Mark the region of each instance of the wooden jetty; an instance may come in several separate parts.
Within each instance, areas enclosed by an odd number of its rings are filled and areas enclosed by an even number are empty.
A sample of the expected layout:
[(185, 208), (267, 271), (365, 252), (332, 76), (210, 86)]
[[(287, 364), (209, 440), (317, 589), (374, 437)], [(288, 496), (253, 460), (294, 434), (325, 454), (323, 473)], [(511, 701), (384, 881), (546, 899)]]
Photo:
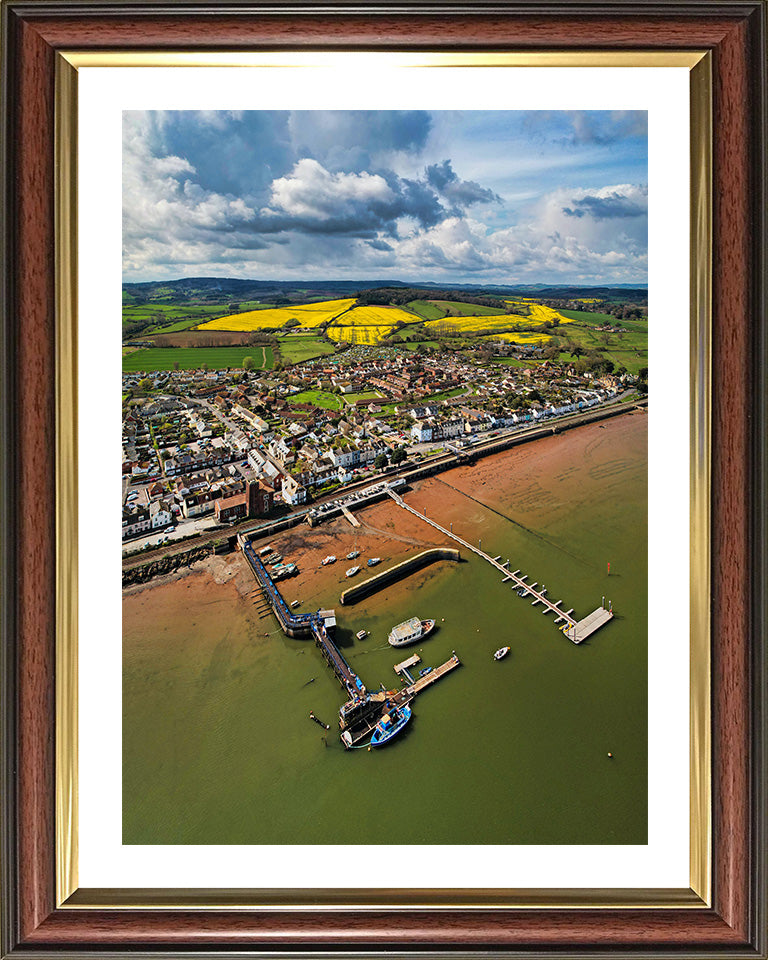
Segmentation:
[(544, 615), (551, 612), (555, 614), (555, 623), (564, 623), (563, 633), (576, 644), (580, 643), (612, 618), (614, 613), (601, 606), (587, 617), (577, 622), (572, 616), (573, 608), (567, 611), (561, 609), (562, 600), (552, 601), (546, 596), (546, 588), (542, 585), (537, 591), (538, 583), (529, 584), (527, 574), (521, 574), (519, 569), (511, 573), (509, 560), (502, 564), (499, 557), (493, 557), (428, 517), (411, 507), (394, 490), (388, 490), (389, 496), (401, 507), (482, 558), (503, 574), (502, 584), (510, 582), (521, 592), (522, 597), (533, 597), (532, 606), (542, 605)]
[(395, 665), (394, 668), (395, 673), (406, 678), (406, 681), (410, 684), (414, 683), (414, 679), (410, 673), (410, 668), (413, 667), (421, 661), (419, 654), (415, 654), (404, 661)]
[(461, 664), (461, 662), (455, 653), (444, 663), (436, 667), (428, 673), (420, 677), (402, 691), (403, 695), (410, 699), (416, 696), (427, 687), (441, 679), (441, 678)]

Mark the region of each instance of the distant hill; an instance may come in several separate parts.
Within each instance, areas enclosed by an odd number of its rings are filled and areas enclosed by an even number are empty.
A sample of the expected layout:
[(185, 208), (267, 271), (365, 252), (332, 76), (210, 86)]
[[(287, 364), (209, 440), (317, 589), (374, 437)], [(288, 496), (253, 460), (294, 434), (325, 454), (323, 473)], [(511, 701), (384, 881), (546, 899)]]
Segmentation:
[(505, 285), (493, 284), (450, 284), (431, 282), (414, 283), (394, 280), (333, 280), (279, 281), (201, 277), (123, 284), (123, 303), (180, 302), (222, 302), (228, 299), (273, 301), (277, 298), (285, 298), (291, 302), (355, 296), (360, 292), (374, 289), (403, 287), (428, 292), (450, 289), (480, 296), (535, 296), (564, 300), (582, 298), (644, 302), (648, 295), (647, 285), (575, 286), (536, 284)]

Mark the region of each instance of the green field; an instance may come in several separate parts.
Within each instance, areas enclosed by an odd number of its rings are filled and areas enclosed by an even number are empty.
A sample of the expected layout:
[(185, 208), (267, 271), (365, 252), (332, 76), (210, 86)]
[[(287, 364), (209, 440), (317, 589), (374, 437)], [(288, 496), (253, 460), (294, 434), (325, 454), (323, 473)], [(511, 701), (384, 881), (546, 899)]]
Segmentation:
[(445, 311), (431, 303), (425, 300), (416, 300), (408, 303), (406, 307), (426, 320), (442, 319), (445, 315)]
[(506, 313), (504, 309), (459, 301), (434, 300), (429, 303), (439, 308), (443, 311), (443, 316), (491, 316), (502, 315)]
[(364, 392), (345, 394), (342, 399), (349, 403), (355, 403), (361, 400), (375, 400), (380, 399), (380, 394), (376, 391), (364, 391)]
[(290, 403), (312, 404), (317, 407), (334, 410), (341, 410), (343, 407), (343, 402), (339, 396), (328, 392), (316, 390), (304, 391), (294, 395), (289, 398)]
[(613, 315), (584, 311), (578, 311), (562, 309), (558, 311), (565, 317), (588, 324), (602, 325), (606, 323), (615, 323), (616, 319)]
[(297, 363), (334, 353), (335, 345), (317, 336), (289, 334), (280, 337), (280, 352), (284, 361), (290, 363)]
[(422, 405), (441, 401), (463, 395), (473, 395), (474, 389), (464, 386), (460, 386), (450, 390), (430, 395), (416, 401), (416, 405)]
[(254, 346), (234, 347), (186, 348), (152, 348), (135, 351), (123, 357), (123, 373), (169, 371), (174, 369), (177, 362), (180, 370), (199, 369), (205, 364), (211, 369), (241, 368), (244, 357), (251, 356), (255, 362), (255, 369), (270, 369), (273, 365), (273, 356), (271, 347)]
[[(586, 323), (575, 322), (551, 332), (562, 342), (567, 339), (572, 341), (587, 350), (598, 350), (602, 355), (613, 361), (616, 367), (624, 366), (629, 373), (636, 374), (640, 368), (648, 366), (648, 324), (646, 320), (621, 320), (621, 333), (613, 333), (598, 330)], [(570, 353), (562, 352), (557, 359), (564, 360), (572, 359)], [(602, 315), (592, 315), (600, 318), (600, 322), (604, 322)], [(616, 318), (610, 318), (614, 323)], [(571, 312), (578, 316), (578, 312)]]
[[(229, 302), (218, 304), (165, 304), (154, 301), (146, 304), (137, 304), (129, 302), (124, 298), (122, 313), (123, 324), (140, 322), (149, 324), (140, 333), (177, 332), (187, 329), (201, 322), (229, 314)], [(265, 309), (273, 305), (254, 301), (240, 302), (243, 310), (254, 310)]]
[(417, 342), (403, 341), (401, 345), (409, 351), (415, 351), (420, 346), (427, 348), (431, 348), (440, 349), (442, 345), (440, 341), (434, 340), (426, 340)]
[[(531, 366), (540, 361), (530, 360), (525, 361), (510, 357), (492, 357), (492, 363), (499, 364), (523, 368)], [(561, 353), (561, 358), (564, 358)], [(569, 359), (566, 356), (565, 359)]]

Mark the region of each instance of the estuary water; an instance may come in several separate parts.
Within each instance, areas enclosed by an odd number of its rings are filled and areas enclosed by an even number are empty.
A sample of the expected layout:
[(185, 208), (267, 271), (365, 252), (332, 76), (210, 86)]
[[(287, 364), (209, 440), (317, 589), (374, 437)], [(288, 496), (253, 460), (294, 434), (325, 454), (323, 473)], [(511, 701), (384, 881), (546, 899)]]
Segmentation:
[[(338, 645), (369, 689), (399, 686), (392, 665), (417, 652), (426, 666), (439, 665), (455, 650), (463, 664), (415, 699), (409, 727), (385, 749), (345, 751), (338, 737), (338, 709), (345, 696), (312, 642), (285, 638), (260, 601), (255, 583), (240, 555), (212, 559), (185, 576), (124, 595), (123, 756), (123, 843), (165, 844), (556, 844), (643, 844), (647, 834), (647, 417), (640, 411), (529, 444), (422, 482), (405, 494), (406, 502), (512, 565), (582, 619), (608, 597), (616, 618), (579, 647), (572, 644), (530, 599), (521, 599), (488, 563), (462, 550), (462, 563), (439, 562), (351, 607), (339, 604), (349, 549), (361, 549), (360, 562), (381, 555), (382, 567), (446, 539), (390, 502), (361, 511), (359, 531), (344, 521), (316, 529), (298, 528), (271, 542), (303, 572), (280, 586), (287, 600), (301, 599), (301, 610), (335, 607)], [(385, 642), (391, 626), (411, 616), (435, 617), (439, 629), (422, 642), (396, 651)], [(320, 567), (319, 560), (331, 551), (341, 558), (333, 567)], [(511, 655), (496, 663), (492, 653), (505, 644)], [(331, 727), (326, 731), (308, 718), (311, 711)], [(371, 632), (362, 642), (354, 637), (361, 628)]]

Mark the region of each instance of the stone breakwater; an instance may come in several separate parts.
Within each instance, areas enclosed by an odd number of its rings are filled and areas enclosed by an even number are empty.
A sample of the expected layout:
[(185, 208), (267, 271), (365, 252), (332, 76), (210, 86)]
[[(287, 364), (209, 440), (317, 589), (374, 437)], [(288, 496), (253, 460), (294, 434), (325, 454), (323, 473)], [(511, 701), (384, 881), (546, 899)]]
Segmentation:
[(341, 603), (345, 605), (351, 604), (427, 565), (440, 560), (448, 560), (459, 562), (461, 558), (458, 550), (449, 548), (436, 548), (425, 551), (398, 564), (342, 592), (340, 599)]

